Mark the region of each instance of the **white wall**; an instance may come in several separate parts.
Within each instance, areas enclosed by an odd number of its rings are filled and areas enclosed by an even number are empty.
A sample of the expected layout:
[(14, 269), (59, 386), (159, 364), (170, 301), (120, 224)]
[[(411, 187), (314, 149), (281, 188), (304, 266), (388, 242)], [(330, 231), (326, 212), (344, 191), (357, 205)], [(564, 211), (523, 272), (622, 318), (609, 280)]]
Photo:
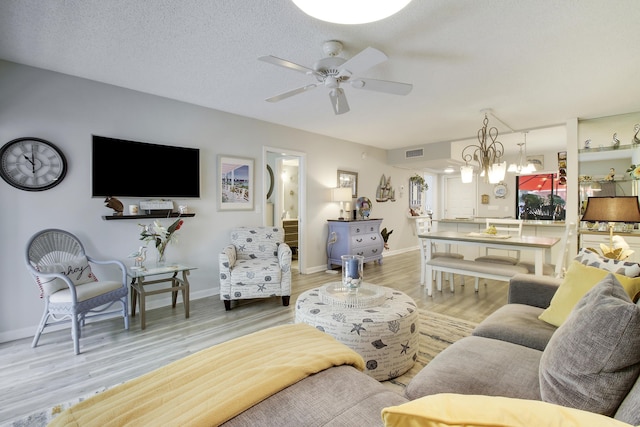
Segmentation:
[[(119, 258), (127, 264), (133, 263), (125, 257), (140, 245), (138, 220), (105, 221), (101, 217), (113, 211), (103, 206), (103, 200), (90, 197), (90, 164), (92, 134), (150, 142), (199, 148), (201, 159), (201, 199), (175, 200), (189, 206), (195, 217), (186, 219), (177, 245), (167, 248), (168, 259), (198, 266), (190, 277), (193, 299), (218, 293), (218, 253), (227, 242), (229, 228), (238, 225), (260, 225), (262, 221), (261, 203), (264, 174), (261, 170), (263, 146), (280, 147), (307, 153), (307, 189), (307, 217), (306, 254), (310, 271), (325, 270), (326, 219), (339, 217), (339, 204), (329, 202), (329, 189), (336, 186), (337, 169), (359, 172), (359, 193), (373, 200), (381, 173), (393, 177), (398, 202), (374, 203), (372, 216), (384, 219), (382, 226), (395, 230), (389, 241), (392, 252), (411, 250), (418, 245), (407, 217), (408, 201), (406, 191), (399, 197), (398, 186), (403, 183), (406, 187), (411, 172), (387, 166), (383, 150), (317, 135), (142, 93), (0, 60), (0, 143), (27, 136), (44, 138), (56, 144), (67, 157), (69, 169), (65, 180), (53, 189), (42, 192), (24, 192), (0, 181), (0, 342), (33, 335), (43, 307), (35, 285), (24, 266), (25, 243), (34, 233), (45, 228), (62, 228), (76, 234), (84, 243), (88, 253), (98, 258)], [(257, 208), (250, 212), (218, 212), (216, 206), (216, 161), (219, 154), (253, 157), (256, 165), (255, 181)], [(171, 158), (164, 164), (141, 163), (137, 171), (119, 171), (133, 179), (171, 171)], [(97, 269), (98, 276), (111, 276), (114, 271)], [(155, 301), (156, 305), (169, 303), (161, 294)], [(125, 205), (139, 200), (123, 199)]]

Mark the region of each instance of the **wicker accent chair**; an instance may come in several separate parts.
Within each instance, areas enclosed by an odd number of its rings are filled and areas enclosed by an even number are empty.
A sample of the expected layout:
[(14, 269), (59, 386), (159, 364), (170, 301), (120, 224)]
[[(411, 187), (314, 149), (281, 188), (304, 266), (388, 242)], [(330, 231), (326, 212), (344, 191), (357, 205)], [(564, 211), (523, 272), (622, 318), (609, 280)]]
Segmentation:
[[(115, 260), (98, 260), (87, 255), (81, 242), (72, 234), (66, 231), (57, 229), (46, 229), (33, 235), (26, 246), (26, 265), (40, 289), (40, 296), (45, 302), (44, 312), (31, 346), (35, 348), (45, 327), (54, 324), (71, 321), (75, 355), (80, 353), (79, 340), (81, 336), (81, 329), (87, 318), (120, 313), (124, 320), (125, 329), (129, 329), (126, 270), (122, 262)], [(121, 271), (120, 280), (98, 280), (91, 270), (90, 262), (97, 265), (115, 264)], [(116, 302), (122, 305), (120, 309), (108, 311)]]
[(220, 299), (224, 302), (226, 310), (231, 310), (231, 300), (275, 297), (280, 295), (284, 306), (289, 306), (291, 291), (291, 267), (292, 253), (290, 248), (284, 241), (284, 229), (279, 227), (239, 227), (231, 230), (230, 237), (230, 242), (219, 255), (220, 281)]

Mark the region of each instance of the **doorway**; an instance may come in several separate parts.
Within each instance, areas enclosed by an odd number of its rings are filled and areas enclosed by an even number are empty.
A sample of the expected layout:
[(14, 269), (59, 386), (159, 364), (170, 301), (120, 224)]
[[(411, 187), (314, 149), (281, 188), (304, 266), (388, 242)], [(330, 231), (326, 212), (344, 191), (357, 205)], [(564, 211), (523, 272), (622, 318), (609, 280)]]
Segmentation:
[(267, 226), (271, 225), (285, 228), (285, 241), (292, 249), (292, 270), (296, 270), (301, 274), (305, 274), (306, 270), (305, 254), (306, 192), (306, 153), (272, 147), (263, 147), (264, 190), (263, 195), (263, 224)]
[(463, 184), (459, 175), (444, 176), (444, 208), (442, 218), (470, 218), (476, 216), (477, 196), (477, 185), (476, 180), (471, 184)]

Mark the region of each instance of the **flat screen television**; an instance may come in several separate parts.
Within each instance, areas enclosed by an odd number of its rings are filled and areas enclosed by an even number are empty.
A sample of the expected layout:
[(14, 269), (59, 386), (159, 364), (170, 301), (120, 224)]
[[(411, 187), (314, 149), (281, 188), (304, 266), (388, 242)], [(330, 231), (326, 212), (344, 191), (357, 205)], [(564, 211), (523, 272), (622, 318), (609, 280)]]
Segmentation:
[(161, 198), (200, 198), (200, 178), (199, 149), (147, 143), (93, 135), (92, 141), (91, 188), (93, 197), (104, 197), (108, 196), (119, 197)]

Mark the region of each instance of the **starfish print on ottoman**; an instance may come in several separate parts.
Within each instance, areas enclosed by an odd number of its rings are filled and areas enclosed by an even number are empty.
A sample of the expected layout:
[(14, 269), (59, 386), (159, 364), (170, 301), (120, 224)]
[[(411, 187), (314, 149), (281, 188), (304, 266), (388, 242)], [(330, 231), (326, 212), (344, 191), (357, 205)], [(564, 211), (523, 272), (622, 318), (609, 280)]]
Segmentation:
[(366, 329), (362, 327), (362, 324), (359, 324), (353, 323), (353, 327), (351, 331), (349, 332), (355, 332), (359, 335), (360, 335), (360, 331), (366, 331)]

